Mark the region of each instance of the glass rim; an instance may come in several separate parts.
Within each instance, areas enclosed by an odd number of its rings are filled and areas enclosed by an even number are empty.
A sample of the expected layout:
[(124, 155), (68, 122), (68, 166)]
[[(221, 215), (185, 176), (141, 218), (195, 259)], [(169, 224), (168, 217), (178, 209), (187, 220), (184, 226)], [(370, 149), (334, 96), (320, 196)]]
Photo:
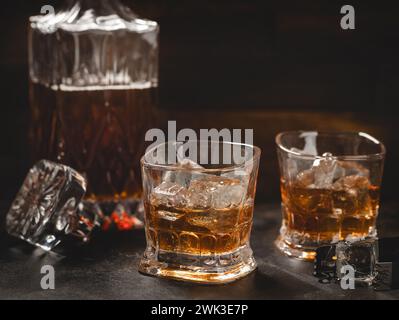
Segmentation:
[(281, 132), (276, 135), (275, 142), (278, 148), (283, 151), (295, 157), (306, 160), (310, 160), (323, 159), (324, 157), (319, 155), (315, 155), (305, 154), (291, 150), (284, 146), (281, 141), (282, 137), (289, 134), (296, 134), (298, 135), (302, 133), (316, 133), (321, 135), (340, 136), (359, 136), (372, 142), (380, 147), (380, 152), (361, 155), (333, 155), (332, 158), (339, 160), (367, 160), (384, 159), (386, 154), (386, 149), (384, 144), (380, 141), (369, 134), (362, 132), (340, 131), (324, 131), (296, 130), (291, 131), (287, 131)]
[(232, 164), (225, 167), (217, 168), (182, 168), (178, 163), (172, 164), (157, 164), (146, 161), (146, 155), (151, 152), (156, 148), (171, 143), (175, 143), (178, 141), (168, 141), (158, 144), (145, 152), (140, 161), (142, 167), (160, 169), (174, 171), (190, 171), (206, 173), (225, 172), (230, 172), (240, 168), (245, 168), (253, 164), (255, 161), (260, 159), (261, 149), (257, 146), (245, 143), (232, 142), (228, 141), (204, 140), (191, 140), (190, 142), (199, 142), (214, 143), (236, 145), (243, 147), (247, 147), (253, 149), (254, 152), (250, 160), (245, 161), (241, 164)]

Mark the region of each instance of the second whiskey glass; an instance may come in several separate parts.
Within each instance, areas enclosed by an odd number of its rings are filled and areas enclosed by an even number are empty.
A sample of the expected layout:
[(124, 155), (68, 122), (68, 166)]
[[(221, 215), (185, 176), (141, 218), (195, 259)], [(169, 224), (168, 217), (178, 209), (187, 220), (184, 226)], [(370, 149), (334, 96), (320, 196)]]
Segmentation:
[(276, 242), (278, 248), (287, 255), (306, 260), (314, 260), (316, 247), (340, 240), (353, 240), (358, 238), (375, 237), (377, 233), (376, 228), (376, 220), (378, 215), (380, 187), (382, 178), (385, 150), (384, 145), (376, 139), (365, 133), (328, 133), (308, 131), (282, 132), (276, 138), (277, 150), (281, 175), (282, 219), (282, 224), (279, 237)]

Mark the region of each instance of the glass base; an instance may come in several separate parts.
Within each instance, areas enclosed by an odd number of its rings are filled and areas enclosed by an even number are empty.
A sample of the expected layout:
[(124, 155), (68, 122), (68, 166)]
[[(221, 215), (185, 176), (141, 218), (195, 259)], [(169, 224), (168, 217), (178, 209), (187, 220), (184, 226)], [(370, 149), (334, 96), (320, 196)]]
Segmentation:
[(162, 251), (156, 253), (155, 249), (150, 248), (146, 250), (139, 266), (139, 272), (152, 276), (162, 277), (172, 279), (207, 284), (222, 284), (232, 282), (244, 277), (256, 269), (256, 262), (248, 245), (247, 244), (234, 252), (220, 255), (214, 255), (204, 256)]
[[(316, 257), (316, 249), (321, 246), (328, 245), (334, 242), (337, 242), (332, 239), (325, 241), (302, 241), (301, 244), (295, 244), (289, 240), (294, 238), (288, 235), (284, 232), (279, 235), (275, 242), (276, 247), (281, 251), (288, 256), (307, 261), (313, 261)], [(367, 238), (377, 238), (377, 231), (374, 227), (370, 229), (369, 234), (356, 234), (347, 236), (346, 240), (352, 239), (351, 241), (359, 240)], [(345, 240), (339, 238), (336, 240)]]
[(290, 257), (293, 257), (301, 260), (308, 261), (314, 261), (316, 254), (316, 247), (305, 247), (300, 245), (296, 245), (291, 243), (284, 239), (284, 237), (280, 235), (276, 240), (275, 243), (276, 247), (285, 254)]

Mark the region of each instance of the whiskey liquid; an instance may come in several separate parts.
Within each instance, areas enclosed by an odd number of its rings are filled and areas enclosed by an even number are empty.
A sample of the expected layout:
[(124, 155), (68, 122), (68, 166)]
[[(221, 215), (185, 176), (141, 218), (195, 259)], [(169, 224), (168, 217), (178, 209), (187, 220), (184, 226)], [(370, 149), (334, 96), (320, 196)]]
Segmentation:
[(251, 228), (251, 224), (252, 208), (242, 208), (237, 207), (207, 211), (189, 210), (191, 209), (178, 210), (170, 208), (150, 206), (148, 211), (147, 218), (148, 223), (147, 232), (152, 243), (158, 246), (159, 250), (197, 255), (205, 255), (226, 253), (234, 251), (248, 242)]
[[(214, 188), (211, 181), (191, 181), (191, 187), (186, 191), (182, 191), (178, 194), (162, 198), (152, 195), (145, 202), (147, 240), (153, 247), (163, 251), (196, 255), (218, 255), (235, 251), (242, 246), (248, 244), (252, 224), (253, 206), (253, 201), (247, 201), (228, 205), (224, 207), (220, 203), (216, 206), (201, 207), (200, 202), (210, 196), (204, 190)], [(240, 181), (233, 179), (220, 180), (224, 188), (227, 202), (230, 200), (229, 193)], [(184, 199), (192, 205), (176, 205), (177, 201)], [(238, 192), (242, 198), (243, 193)]]
[(371, 184), (367, 178), (359, 176), (347, 176), (337, 183), (330, 189), (316, 189), (304, 187), (300, 182), (293, 182), (291, 185), (281, 180), (281, 189), (283, 209), (283, 231), (286, 237), (296, 244), (305, 246), (317, 246), (325, 243), (329, 243), (333, 240), (342, 240), (348, 237), (362, 237), (375, 234), (375, 224), (378, 212), (379, 194), (379, 188)]
[(147, 130), (153, 126), (154, 108), (156, 101), (156, 88), (149, 86), (138, 86), (74, 87), (64, 86), (54, 89), (41, 84), (31, 83), (32, 128), (30, 138), (38, 146), (35, 151), (35, 158), (45, 158), (59, 161), (72, 167), (86, 175), (88, 182), (88, 191), (86, 196), (100, 201), (117, 201), (122, 199), (139, 198), (141, 193), (140, 159), (145, 149), (144, 137)]

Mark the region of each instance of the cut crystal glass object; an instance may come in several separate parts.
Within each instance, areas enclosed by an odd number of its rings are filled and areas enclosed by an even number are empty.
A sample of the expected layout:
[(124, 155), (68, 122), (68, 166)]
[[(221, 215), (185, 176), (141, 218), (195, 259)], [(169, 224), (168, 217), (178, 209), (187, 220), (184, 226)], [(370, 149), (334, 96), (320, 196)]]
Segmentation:
[(47, 251), (52, 249), (62, 241), (68, 237), (80, 242), (86, 242), (92, 231), (99, 223), (100, 216), (93, 214), (94, 210), (86, 210), (81, 202), (86, 190), (86, 181), (80, 174), (71, 168), (64, 165), (54, 163), (43, 159), (30, 169), (6, 217), (6, 229), (9, 234), (18, 237)]
[(128, 229), (129, 224), (136, 227), (141, 224), (135, 222), (140, 213), (142, 189), (140, 174), (140, 158), (145, 151), (144, 136), (148, 129), (154, 127), (155, 110), (157, 98), (158, 74), (158, 38), (159, 28), (156, 22), (140, 18), (118, 0), (74, 0), (65, 2), (64, 6), (56, 8), (54, 13), (30, 17), (29, 41), (30, 101), (32, 119), (31, 120), (30, 137), (34, 162), (44, 158), (73, 167), (84, 175), (88, 182), (88, 187), (84, 201), (96, 202), (112, 224), (116, 225), (118, 229)]

